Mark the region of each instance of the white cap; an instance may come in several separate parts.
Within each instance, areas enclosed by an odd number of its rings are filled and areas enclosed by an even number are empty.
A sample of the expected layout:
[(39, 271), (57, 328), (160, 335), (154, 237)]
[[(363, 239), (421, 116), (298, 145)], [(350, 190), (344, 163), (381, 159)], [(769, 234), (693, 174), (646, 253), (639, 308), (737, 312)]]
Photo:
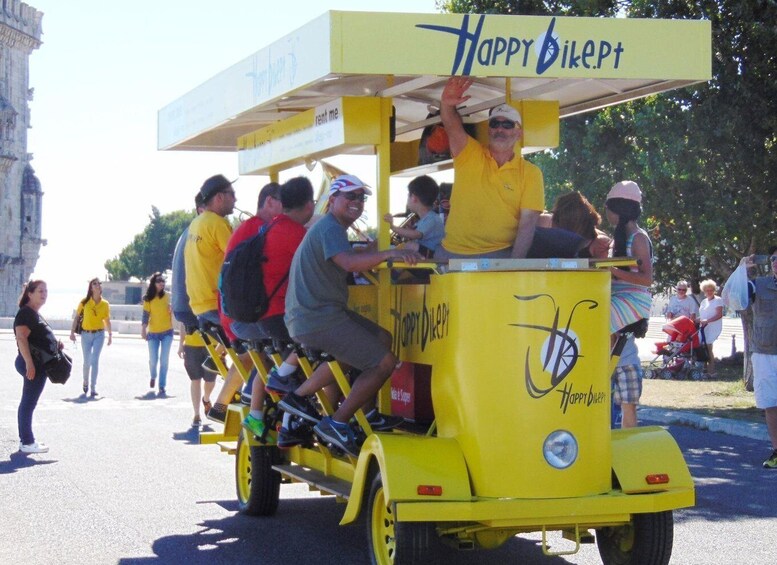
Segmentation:
[(372, 195), (372, 192), (368, 186), (355, 176), (344, 174), (346, 175), (341, 175), (334, 179), (330, 186), (329, 191), (330, 196), (338, 192), (349, 192), (361, 189), (368, 195)]
[(489, 116), (490, 118), (497, 117), (504, 118), (512, 122), (522, 125), (522, 119), (519, 111), (511, 105), (506, 104), (502, 104), (491, 109)]

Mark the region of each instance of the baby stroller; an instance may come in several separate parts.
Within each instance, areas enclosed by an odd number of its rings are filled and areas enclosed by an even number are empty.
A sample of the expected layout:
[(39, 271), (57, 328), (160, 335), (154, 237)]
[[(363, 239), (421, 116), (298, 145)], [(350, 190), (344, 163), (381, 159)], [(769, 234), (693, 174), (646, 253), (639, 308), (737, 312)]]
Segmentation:
[(656, 357), (644, 371), (645, 378), (682, 379), (702, 380), (704, 376), (704, 366), (709, 357), (703, 333), (689, 317), (681, 316), (670, 321), (661, 328), (668, 336), (668, 341), (656, 342)]

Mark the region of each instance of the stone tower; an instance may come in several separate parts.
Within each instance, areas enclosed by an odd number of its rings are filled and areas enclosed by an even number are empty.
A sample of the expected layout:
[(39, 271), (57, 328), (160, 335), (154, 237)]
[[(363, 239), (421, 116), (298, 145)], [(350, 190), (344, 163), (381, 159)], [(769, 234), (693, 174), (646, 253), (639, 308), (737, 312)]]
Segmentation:
[(18, 298), (22, 285), (34, 270), (41, 245), (46, 244), (41, 238), (41, 214), (42, 190), (31, 165), (32, 155), (27, 152), (27, 130), (30, 126), (30, 115), (28, 103), (32, 98), (33, 90), (29, 88), (29, 55), (40, 46), (42, 12), (17, 0), (0, 0), (0, 316), (14, 316), (18, 308)]

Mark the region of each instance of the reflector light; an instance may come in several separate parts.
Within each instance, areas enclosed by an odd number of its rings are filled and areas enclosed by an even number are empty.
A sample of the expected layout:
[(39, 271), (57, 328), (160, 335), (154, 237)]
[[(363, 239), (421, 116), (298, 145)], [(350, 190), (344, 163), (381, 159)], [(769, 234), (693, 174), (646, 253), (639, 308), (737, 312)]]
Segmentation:
[(417, 490), (417, 495), (428, 496), (442, 496), (442, 487), (435, 485), (418, 485)]
[(646, 476), (646, 480), (647, 484), (653, 485), (658, 484), (665, 484), (669, 482), (669, 478), (668, 474), (652, 474)]

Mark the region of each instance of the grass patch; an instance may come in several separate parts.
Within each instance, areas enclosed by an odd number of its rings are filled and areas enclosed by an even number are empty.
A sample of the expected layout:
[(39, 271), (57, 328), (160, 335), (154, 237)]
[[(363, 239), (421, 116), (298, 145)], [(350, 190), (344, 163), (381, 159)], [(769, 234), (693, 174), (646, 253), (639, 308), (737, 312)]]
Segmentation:
[(644, 406), (673, 410), (686, 410), (710, 416), (731, 418), (763, 423), (764, 419), (763, 410), (755, 408), (753, 393), (745, 390), (742, 380), (742, 366), (728, 366), (717, 363), (716, 368), (717, 374), (714, 379), (699, 381), (647, 379), (643, 380), (643, 391), (640, 403)]

